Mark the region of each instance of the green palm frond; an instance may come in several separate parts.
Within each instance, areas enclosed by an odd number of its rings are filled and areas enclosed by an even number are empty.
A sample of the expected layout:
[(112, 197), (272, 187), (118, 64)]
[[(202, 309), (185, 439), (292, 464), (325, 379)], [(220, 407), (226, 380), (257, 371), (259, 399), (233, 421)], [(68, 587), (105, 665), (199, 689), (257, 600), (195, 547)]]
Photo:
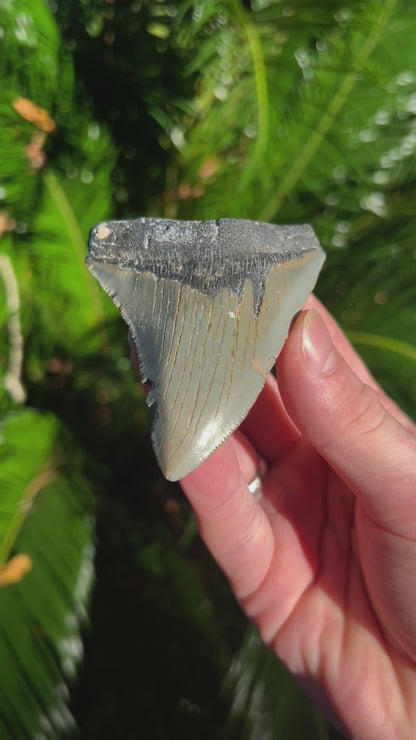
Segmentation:
[[(110, 303), (105, 301), (84, 267), (87, 235), (91, 224), (105, 218), (109, 214), (111, 199), (110, 175), (114, 164), (114, 150), (105, 130), (92, 120), (87, 111), (78, 111), (74, 99), (72, 60), (64, 50), (59, 32), (53, 17), (43, 0), (1, 7), (0, 14), (5, 26), (4, 43), (8, 56), (2, 56), (3, 71), (7, 76), (8, 85), (3, 87), (0, 96), (0, 114), (2, 118), (0, 145), (7, 156), (0, 180), (0, 204), (9, 218), (14, 220), (15, 228), (8, 240), (3, 240), (3, 249), (13, 263), (21, 297), (24, 331), (27, 335), (43, 327), (44, 351), (51, 351), (54, 344), (68, 349), (75, 336), (78, 340), (92, 327), (103, 323), (105, 307), (110, 310)], [(54, 159), (56, 170), (46, 166), (49, 157)], [(16, 63), (9, 70), (8, 59), (16, 59)]]
[[(4, 153), (0, 178), (0, 207), (4, 205), (22, 223), (35, 208), (40, 179), (40, 168), (31, 166), (28, 148), (34, 137), (42, 131), (36, 119), (35, 106), (50, 118), (51, 126), (45, 142), (40, 148), (48, 147), (48, 137), (53, 136), (53, 123), (58, 125), (68, 117), (71, 107), (74, 79), (72, 62), (62, 45), (59, 31), (46, 3), (41, 0), (23, 0), (19, 3), (5, 2), (0, 6), (0, 25), (2, 29), (2, 52), (0, 56), (0, 75), (3, 82), (0, 93), (0, 113), (2, 121), (0, 136), (0, 145)], [(23, 108), (15, 108), (18, 100), (24, 101)]]
[[(348, 12), (335, 6), (330, 15), (326, 8), (312, 14), (310, 3), (299, 3), (287, 19), (280, 3), (266, 10), (247, 12), (237, 2), (223, 5), (223, 15), (213, 15), (202, 31), (193, 38), (198, 50), (188, 69), (196, 74), (193, 118), (183, 119), (183, 157), (190, 177), (195, 177), (203, 157), (217, 157), (217, 174), (201, 203), (203, 215), (220, 194), (227, 214), (274, 220), (288, 220), (287, 210), (295, 216), (294, 201), (303, 194), (314, 192), (315, 202), (306, 203), (311, 215), (317, 216), (325, 203), (325, 196), (345, 182), (347, 194), (352, 195), (347, 183), (364, 174), (369, 182), (376, 171), (380, 171), (380, 159), (409, 135), (409, 114), (397, 120), (398, 102), (405, 108), (403, 87), (397, 82), (411, 66), (411, 40), (414, 29), (414, 14), (397, 0), (377, 1), (365, 4), (352, 4)], [(191, 56), (194, 48), (183, 48), (180, 29), (177, 42), (183, 54)], [(256, 194), (254, 198), (245, 178), (246, 167)], [(396, 116), (393, 126), (386, 125), (393, 110)]]
[[(46, 418), (36, 413), (26, 410), (20, 410), (5, 417), (1, 425), (0, 470), (1, 504), (0, 527), (0, 564), (4, 565), (15, 543), (17, 536), (30, 508), (38, 480), (42, 482), (50, 474), (53, 478), (52, 463), (49, 459), (56, 430), (56, 424), (52, 417)], [(24, 466), (21, 462), (27, 445), (27, 452)]]
[(230, 700), (230, 709), (225, 727), (221, 736), (221, 740), (272, 740), (289, 737), (294, 740), (334, 740), (342, 738), (334, 729), (330, 727), (320, 712), (308, 701), (300, 688), (262, 642), (257, 630), (253, 627), (248, 627), (241, 646), (235, 655), (226, 678), (223, 689), (224, 695)]
[[(67, 706), (68, 680), (72, 680), (81, 655), (80, 628), (85, 619), (93, 572), (92, 565), (93, 550), (91, 526), (91, 499), (83, 484), (75, 475), (68, 476), (56, 466), (55, 453), (56, 424), (54, 420), (25, 410), (8, 415), (2, 423), (0, 453), (1, 493), (0, 539), (2, 568), (0, 572), (0, 652), (2, 669), (0, 679), (0, 736), (6, 739), (24, 739), (41, 734), (46, 738), (56, 738), (75, 725)], [(24, 567), (20, 569), (19, 564), (23, 558)]]
[(394, 337), (357, 331), (349, 333), (349, 338), (368, 365), (377, 379), (389, 394), (410, 417), (416, 420), (416, 343), (405, 342)]
[[(54, 17), (43, 0), (23, 3), (4, 3), (0, 10), (0, 24), (4, 31), (0, 68), (7, 82), (0, 92), (2, 166), (0, 176), (1, 255), (3, 268), (0, 278), (0, 377), (3, 384), (17, 351), (23, 355), (23, 386), (33, 388), (47, 376), (49, 358), (64, 355), (73, 363), (73, 357), (104, 345), (96, 331), (112, 304), (103, 301), (84, 265), (86, 237), (92, 222), (107, 217), (111, 198), (110, 174), (114, 163), (114, 150), (104, 130), (91, 119), (87, 109), (81, 111), (75, 103), (73, 65), (63, 45)], [(2, 670), (0, 681), (0, 736), (5, 739), (66, 736), (76, 725), (68, 709), (68, 681), (73, 679), (82, 654), (80, 632), (86, 616), (93, 571), (92, 501), (77, 471), (83, 467), (84, 454), (70, 443), (58, 444), (64, 426), (52, 415), (21, 407), (22, 400), (1, 388), (0, 497), (0, 651)], [(35, 390), (37, 404), (42, 408), (41, 392)]]
[[(103, 198), (102, 193), (108, 193), (108, 169), (104, 159), (104, 166), (101, 171), (88, 169), (88, 162), (84, 163), (75, 183), (66, 177), (48, 170), (43, 174), (40, 207), (34, 219), (32, 233), (20, 246), (20, 253), (24, 254), (31, 268), (30, 284), (25, 283), (24, 291), (33, 303), (37, 314), (37, 325), (40, 317), (47, 326), (47, 336), (63, 347), (72, 347), (75, 337), (85, 337), (87, 331), (95, 326), (103, 324), (106, 310), (111, 312), (111, 305), (103, 300), (85, 266), (86, 242), (90, 225), (103, 219), (109, 211), (109, 195)], [(83, 183), (81, 179), (83, 173), (87, 173), (87, 182)], [(107, 148), (108, 142), (104, 136), (103, 147)], [(90, 184), (89, 177), (96, 179), (94, 185)]]
[(7, 79), (7, 85), (3, 85), (3, 95), (7, 93), (30, 99), (47, 110), (55, 120), (68, 114), (70, 101), (73, 91), (73, 77), (71, 60), (62, 42), (62, 38), (54, 17), (47, 4), (41, 0), (19, 0), (18, 4), (10, 0), (5, 0), (0, 7), (0, 20), (3, 31), (2, 40), (2, 54), (0, 60), (0, 71), (2, 79)]

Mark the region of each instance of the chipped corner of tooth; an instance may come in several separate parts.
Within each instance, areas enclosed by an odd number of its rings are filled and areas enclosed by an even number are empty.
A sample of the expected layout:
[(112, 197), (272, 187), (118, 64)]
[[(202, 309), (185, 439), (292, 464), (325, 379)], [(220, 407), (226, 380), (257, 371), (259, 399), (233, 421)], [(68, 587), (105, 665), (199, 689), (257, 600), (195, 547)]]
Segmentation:
[(101, 224), (96, 228), (95, 235), (98, 239), (102, 240), (106, 238), (110, 235), (111, 231), (105, 224)]

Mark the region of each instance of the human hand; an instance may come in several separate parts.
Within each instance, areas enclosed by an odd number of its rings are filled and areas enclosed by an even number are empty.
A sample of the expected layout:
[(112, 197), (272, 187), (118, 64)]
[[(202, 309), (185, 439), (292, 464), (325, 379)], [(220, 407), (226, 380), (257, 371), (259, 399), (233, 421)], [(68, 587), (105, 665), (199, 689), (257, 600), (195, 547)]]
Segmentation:
[[(202, 537), (226, 575), (244, 611), (258, 627), (263, 638), (332, 721), (348, 736), (365, 740), (416, 738), (416, 427), (379, 388), (334, 321), (313, 296), (306, 306), (317, 310), (302, 313), (296, 321), (276, 364), (277, 384), (272, 375), (242, 426), (202, 465), (180, 482), (194, 509)], [(260, 458), (266, 464), (259, 496), (250, 494), (247, 484), (256, 477)]]

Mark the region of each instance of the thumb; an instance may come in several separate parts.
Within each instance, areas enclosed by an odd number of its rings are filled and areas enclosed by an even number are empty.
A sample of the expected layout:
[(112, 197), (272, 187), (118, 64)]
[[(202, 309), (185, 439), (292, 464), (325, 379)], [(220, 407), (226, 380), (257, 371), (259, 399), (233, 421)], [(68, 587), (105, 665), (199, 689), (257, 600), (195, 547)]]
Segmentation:
[[(416, 436), (402, 426), (389, 412), (382, 403), (382, 395), (358, 379), (334, 345), (318, 312), (312, 310), (303, 313), (298, 317), (276, 365), (277, 377), (282, 398), (287, 410), (301, 433), (314, 447), (351, 489), (370, 517), (379, 524), (407, 536), (416, 535), (415, 491), (416, 487)], [(409, 512), (415, 513), (409, 518)]]

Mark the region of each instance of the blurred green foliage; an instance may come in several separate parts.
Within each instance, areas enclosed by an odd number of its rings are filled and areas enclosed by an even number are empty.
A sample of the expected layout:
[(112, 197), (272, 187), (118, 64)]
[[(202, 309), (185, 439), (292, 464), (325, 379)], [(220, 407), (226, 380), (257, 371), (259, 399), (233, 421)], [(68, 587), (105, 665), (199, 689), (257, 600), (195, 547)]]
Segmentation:
[(149, 420), (142, 394), (131, 372), (124, 324), (84, 267), (88, 229), (104, 218), (155, 214), (186, 219), (231, 216), (313, 225), (328, 256), (316, 290), (349, 334), (378, 379), (412, 417), (416, 417), (416, 71), (414, 61), (416, 13), (406, 0), (337, 1), (223, 0), (116, 0), (2, 0), (0, 8), (0, 486), (0, 738), (196, 738), (328, 738), (337, 736), (251, 632), (244, 639), (245, 623), (223, 579), (196, 536), (194, 522), (177, 486), (166, 484), (156, 468), (147, 436)]

